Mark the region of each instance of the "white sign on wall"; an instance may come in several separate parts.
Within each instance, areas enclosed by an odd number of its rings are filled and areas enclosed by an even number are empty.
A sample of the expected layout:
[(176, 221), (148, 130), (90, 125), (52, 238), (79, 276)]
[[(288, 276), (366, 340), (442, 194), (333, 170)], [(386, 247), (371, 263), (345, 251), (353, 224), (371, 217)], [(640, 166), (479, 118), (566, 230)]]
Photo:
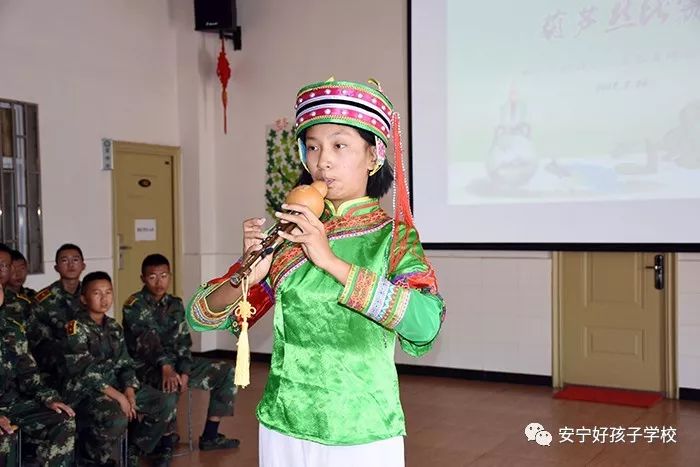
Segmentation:
[(156, 219), (135, 219), (135, 241), (156, 241)]

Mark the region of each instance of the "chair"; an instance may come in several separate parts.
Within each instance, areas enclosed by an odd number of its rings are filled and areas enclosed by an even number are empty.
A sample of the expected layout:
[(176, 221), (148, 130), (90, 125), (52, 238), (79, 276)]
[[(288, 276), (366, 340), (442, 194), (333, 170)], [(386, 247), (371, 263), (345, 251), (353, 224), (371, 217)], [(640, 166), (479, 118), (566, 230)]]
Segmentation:
[(16, 465), (19, 467), (23, 466), (22, 465), (22, 433), (20, 428), (17, 432), (16, 443), (17, 460)]
[(12, 424), (13, 434), (9, 435), (2, 435), (5, 436), (10, 436), (13, 438), (11, 450), (10, 451), (5, 458), (6, 464), (8, 467), (13, 466), (21, 467), (22, 463), (22, 455), (21, 430), (16, 426)]
[(121, 467), (128, 467), (128, 427), (124, 432), (118, 439), (117, 443), (118, 461), (118, 465)]
[(187, 391), (187, 423), (188, 445), (188, 450), (180, 452), (174, 452), (172, 457), (178, 457), (190, 454), (194, 450), (193, 446), (192, 423), (192, 390), (188, 386)]

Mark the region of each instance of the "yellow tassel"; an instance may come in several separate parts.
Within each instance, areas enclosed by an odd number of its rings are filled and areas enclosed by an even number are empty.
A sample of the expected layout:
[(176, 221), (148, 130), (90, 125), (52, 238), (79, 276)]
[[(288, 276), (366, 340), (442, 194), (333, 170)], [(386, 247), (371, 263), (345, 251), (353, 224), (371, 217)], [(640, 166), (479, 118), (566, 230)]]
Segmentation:
[(242, 318), (241, 331), (238, 338), (236, 364), (234, 378), (234, 384), (244, 388), (250, 384), (250, 351), (248, 333), (248, 319), (255, 314), (256, 310), (247, 300), (248, 290), (248, 277), (244, 275), (242, 283), (242, 297), (235, 312), (236, 316)]
[(241, 332), (238, 339), (236, 364), (235, 371), (234, 384), (244, 388), (250, 384), (250, 372), (249, 368), (250, 364), (250, 354), (248, 334), (248, 323), (243, 321), (241, 328)]

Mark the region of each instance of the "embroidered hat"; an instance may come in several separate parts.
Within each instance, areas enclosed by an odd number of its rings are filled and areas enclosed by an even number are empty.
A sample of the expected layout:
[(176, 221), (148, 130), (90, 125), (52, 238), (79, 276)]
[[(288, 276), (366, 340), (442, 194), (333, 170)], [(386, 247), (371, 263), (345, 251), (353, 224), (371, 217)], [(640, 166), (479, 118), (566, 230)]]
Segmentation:
[(393, 110), (393, 106), (389, 99), (384, 95), (378, 82), (374, 80), (368, 80), (374, 87), (365, 84), (347, 81), (339, 81), (332, 78), (326, 81), (311, 84), (304, 87), (298, 92), (295, 107), (296, 111), (295, 132), (301, 162), (308, 171), (305, 143), (299, 137), (303, 131), (316, 124), (327, 123), (342, 124), (365, 130), (374, 134), (377, 151), (377, 164), (370, 173), (372, 175), (378, 171), (384, 163), (386, 158), (386, 147), (391, 137)]
[[(409, 248), (407, 231), (414, 226), (407, 185), (405, 179), (399, 114), (394, 110), (393, 105), (383, 92), (380, 83), (372, 79), (368, 80), (369, 85), (350, 81), (337, 81), (332, 77), (325, 81), (310, 84), (301, 88), (297, 94), (296, 103), (295, 135), (301, 161), (308, 172), (306, 146), (300, 135), (308, 128), (317, 124), (329, 123), (346, 125), (371, 132), (375, 137), (377, 161), (369, 176), (374, 175), (386, 162), (386, 151), (389, 141), (393, 140), (395, 166), (394, 197), (394, 223), (390, 261), (390, 271), (394, 269), (404, 252)], [(397, 225), (404, 225), (407, 229), (398, 229)]]

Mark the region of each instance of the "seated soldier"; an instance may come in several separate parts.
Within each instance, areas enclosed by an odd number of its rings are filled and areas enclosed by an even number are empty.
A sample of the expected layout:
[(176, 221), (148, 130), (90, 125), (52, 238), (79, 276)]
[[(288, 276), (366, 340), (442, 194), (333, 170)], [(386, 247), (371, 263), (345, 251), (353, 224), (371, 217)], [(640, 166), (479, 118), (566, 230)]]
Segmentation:
[[(127, 351), (121, 326), (105, 314), (110, 310), (113, 300), (113, 291), (110, 275), (100, 271), (87, 274), (83, 281), (80, 298), (84, 307), (75, 318), (66, 324), (66, 365), (68, 376), (65, 387), (66, 398), (76, 409), (78, 425), (78, 443), (76, 451), (77, 465), (112, 465), (111, 454), (117, 439), (125, 432), (129, 420), (142, 419), (129, 433), (129, 460), (131, 465), (138, 465), (138, 454), (150, 453), (159, 442), (169, 424), (177, 402), (176, 395), (163, 393), (147, 386), (140, 388), (134, 373), (133, 363)], [(153, 464), (159, 466), (170, 465), (167, 460)]]
[(60, 400), (58, 393), (43, 384), (33, 357), (29, 351), (22, 324), (0, 313), (0, 466), (4, 462), (4, 458), (8, 455), (13, 442), (11, 438), (14, 425), (22, 430), (23, 441), (31, 442), (36, 448), (36, 460), (43, 466), (67, 467), (73, 465), (73, 459), (75, 428), (74, 411)]
[(28, 267), (27, 260), (21, 252), (17, 250), (12, 250), (12, 262), (13, 272), (7, 288), (13, 291), (14, 293), (23, 295), (32, 300), (36, 294), (36, 291), (30, 288), (24, 287), (28, 273)]
[(85, 267), (82, 250), (75, 244), (64, 244), (56, 251), (54, 269), (59, 273), (60, 279), (38, 292), (31, 310), (32, 318), (28, 324), (27, 335), (31, 350), (37, 362), (42, 373), (46, 375), (47, 382), (57, 389), (61, 388), (64, 374), (65, 362), (63, 356), (66, 337), (65, 324), (74, 319), (76, 314), (80, 309), (80, 277)]
[[(127, 346), (135, 362), (136, 371), (140, 382), (168, 393), (181, 391), (189, 387), (211, 391), (206, 424), (199, 440), (199, 449), (205, 450), (237, 448), (240, 440), (227, 438), (217, 431), (221, 417), (233, 415), (235, 388), (233, 382), (233, 366), (225, 362), (192, 357), (190, 348), (192, 344), (184, 313), (184, 308), (181, 299), (167, 293), (171, 279), (169, 260), (159, 254), (152, 254), (143, 259), (141, 280), (144, 284), (143, 289), (126, 299), (123, 310), (123, 321)], [(166, 452), (172, 448), (172, 438), (165, 437), (161, 446)]]
[(28, 323), (31, 305), (31, 300), (23, 294), (15, 292), (9, 285), (14, 273), (14, 262), (12, 259), (13, 250), (3, 243), (0, 243), (0, 284), (4, 289), (4, 302), (0, 310), (7, 317), (11, 318), (24, 326)]

